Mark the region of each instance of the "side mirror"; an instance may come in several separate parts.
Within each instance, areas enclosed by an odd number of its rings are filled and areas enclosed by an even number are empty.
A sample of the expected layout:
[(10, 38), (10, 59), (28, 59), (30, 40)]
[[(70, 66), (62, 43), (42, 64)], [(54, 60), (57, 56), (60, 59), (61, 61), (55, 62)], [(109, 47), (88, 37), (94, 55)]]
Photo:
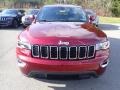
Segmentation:
[(30, 15), (30, 17), (29, 18), (33, 21), (31, 22), (36, 23), (36, 19), (35, 15)]
[(95, 20), (95, 16), (89, 16), (89, 21), (91, 22)]
[(35, 19), (35, 15), (30, 15), (29, 18), (33, 20)]

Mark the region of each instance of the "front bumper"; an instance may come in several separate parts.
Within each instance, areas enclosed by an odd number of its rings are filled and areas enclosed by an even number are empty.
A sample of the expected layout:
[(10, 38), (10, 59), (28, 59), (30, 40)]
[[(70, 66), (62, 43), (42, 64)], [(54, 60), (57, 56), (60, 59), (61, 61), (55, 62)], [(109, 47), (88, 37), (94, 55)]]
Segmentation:
[(109, 58), (109, 50), (100, 50), (102, 51), (97, 51), (96, 53), (96, 57), (94, 59), (86, 60), (79, 60), (75, 61), (65, 60), (49, 60), (41, 59), (33, 58), (29, 56), (26, 56), (21, 53), (18, 53), (17, 51), (18, 65), (23, 74), (30, 76), (33, 73), (39, 73), (52, 74), (50, 73), (55, 74), (73, 74), (90, 73), (96, 73), (98, 75), (102, 74), (104, 70), (107, 66), (109, 61), (108, 56)]
[(0, 26), (3, 27), (11, 26), (12, 25), (12, 21), (0, 21)]

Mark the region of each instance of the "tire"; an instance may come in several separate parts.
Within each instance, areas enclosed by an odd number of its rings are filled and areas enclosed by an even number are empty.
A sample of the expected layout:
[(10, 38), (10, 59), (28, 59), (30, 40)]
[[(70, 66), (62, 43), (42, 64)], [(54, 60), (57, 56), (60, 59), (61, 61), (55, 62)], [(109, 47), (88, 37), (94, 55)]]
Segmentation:
[(11, 25), (15, 28), (18, 28), (19, 24), (17, 20), (13, 20), (13, 25)]

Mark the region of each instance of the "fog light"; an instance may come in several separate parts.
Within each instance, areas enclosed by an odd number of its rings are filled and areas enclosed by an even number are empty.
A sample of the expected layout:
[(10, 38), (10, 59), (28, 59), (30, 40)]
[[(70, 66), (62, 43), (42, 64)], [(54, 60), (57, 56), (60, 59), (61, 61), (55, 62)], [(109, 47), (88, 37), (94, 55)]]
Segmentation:
[(25, 67), (26, 65), (27, 64), (19, 59), (18, 60), (18, 66), (21, 67)]
[(109, 62), (109, 60), (106, 60), (104, 61), (99, 65), (103, 68), (104, 68), (108, 66)]

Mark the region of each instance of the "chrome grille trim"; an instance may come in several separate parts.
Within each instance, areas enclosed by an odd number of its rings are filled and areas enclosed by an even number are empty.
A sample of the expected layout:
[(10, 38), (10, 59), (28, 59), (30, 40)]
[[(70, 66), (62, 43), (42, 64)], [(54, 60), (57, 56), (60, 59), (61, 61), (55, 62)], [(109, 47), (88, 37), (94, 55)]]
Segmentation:
[[(89, 45), (88, 47), (87, 56), (88, 59), (91, 58), (95, 57), (95, 45)], [(89, 48), (92, 46), (94, 47), (94, 51), (93, 56), (88, 57), (90, 56), (88, 56), (89, 52)]]
[(4, 18), (3, 18), (4, 21), (8, 19)]
[[(88, 57), (86, 57), (87, 55), (87, 46), (79, 46), (78, 51), (78, 59), (84, 59)], [(86, 51), (85, 52), (85, 57), (81, 58), (79, 57), (80, 53), (80, 49), (81, 47), (85, 47)]]
[(37, 46), (38, 50), (37, 48), (38, 53), (39, 53), (39, 45), (33, 45), (32, 46), (32, 53), (33, 57), (37, 57), (41, 56), (39, 54), (37, 56), (35, 55), (34, 55), (33, 51), (34, 51), (33, 47), (34, 49), (34, 46)]
[[(70, 47), (69, 48), (69, 57), (70, 61), (72, 59), (77, 59), (77, 48), (76, 46), (72, 46)], [(76, 49), (76, 57), (75, 58), (71, 58), (70, 55), (70, 49), (73, 47), (75, 47)]]
[(0, 20), (2, 21), (6, 21), (7, 20), (6, 17), (1, 17)]
[[(58, 47), (56, 46), (50, 46), (50, 59), (58, 59)], [(56, 47), (57, 49), (57, 58), (52, 58), (51, 55), (51, 49), (52, 47)]]
[[(84, 46), (85, 45), (81, 46), (83, 45), (79, 46), (53, 46), (55, 45), (51, 46), (45, 45), (46, 46), (42, 45), (41, 46), (39, 45), (32, 45), (32, 56), (38, 58), (47, 59), (51, 59), (66, 60), (75, 60), (79, 59), (80, 60), (85, 59), (83, 60), (91, 59), (95, 58), (96, 51), (95, 49), (95, 45), (91, 45), (87, 46), (88, 45)], [(57, 52), (57, 54), (55, 53), (55, 56), (54, 53), (54, 49), (55, 51), (55, 52)], [(71, 51), (71, 48), (73, 48), (73, 51)], [(55, 47), (55, 48), (51, 49), (53, 47)], [(81, 53), (84, 55), (79, 54)], [(34, 48), (35, 46), (36, 48), (36, 49)], [(56, 49), (57, 47), (57, 51), (56, 50)], [(51, 51), (52, 50), (53, 50), (53, 52)], [(71, 53), (71, 58), (70, 56)], [(83, 48), (85, 49), (82, 49)]]
[[(49, 51), (48, 46), (40, 46), (40, 48), (41, 56), (40, 54), (41, 58), (46, 59), (50, 58), (49, 57)], [(47, 57), (43, 57), (42, 54), (41, 48), (43, 47), (46, 47), (47, 49)]]
[[(63, 60), (64, 59), (68, 59), (68, 47), (66, 46), (60, 46), (59, 49), (59, 58)], [(60, 52), (61, 54), (61, 48), (63, 47), (67, 49), (66, 56), (66, 58), (61, 58)]]

